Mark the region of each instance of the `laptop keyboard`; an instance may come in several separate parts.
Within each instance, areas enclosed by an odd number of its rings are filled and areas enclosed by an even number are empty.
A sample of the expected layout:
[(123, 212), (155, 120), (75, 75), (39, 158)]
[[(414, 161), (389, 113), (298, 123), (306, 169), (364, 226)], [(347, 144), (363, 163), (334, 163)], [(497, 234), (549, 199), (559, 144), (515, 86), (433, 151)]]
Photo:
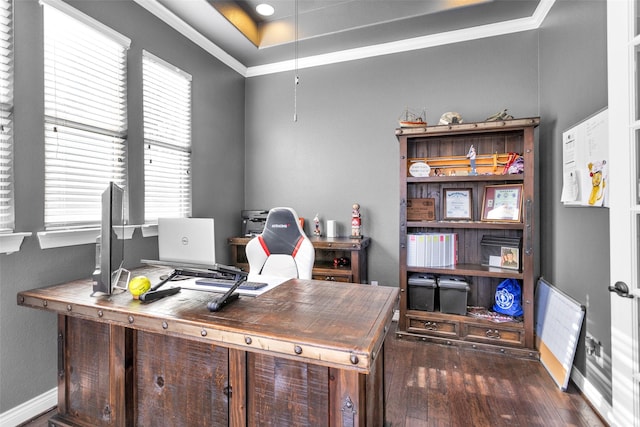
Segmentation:
[[(220, 287), (225, 288), (229, 288), (233, 286), (237, 281), (229, 279), (211, 278), (204, 278), (196, 280), (196, 284), (201, 285)], [(267, 283), (259, 282), (255, 282), (243, 281), (237, 289), (246, 290), (255, 290), (260, 289), (268, 285)]]

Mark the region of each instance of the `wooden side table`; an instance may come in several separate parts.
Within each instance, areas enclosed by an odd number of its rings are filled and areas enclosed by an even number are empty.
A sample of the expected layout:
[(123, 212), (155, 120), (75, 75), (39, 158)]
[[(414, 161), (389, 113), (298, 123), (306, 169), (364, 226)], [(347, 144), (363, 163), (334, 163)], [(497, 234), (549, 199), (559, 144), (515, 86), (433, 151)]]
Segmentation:
[[(364, 284), (368, 283), (367, 274), (367, 250), (372, 238), (366, 237), (359, 239), (354, 239), (347, 237), (318, 237), (312, 236), (310, 239), (315, 249), (315, 261), (313, 271), (313, 279), (317, 280), (347, 282)], [(231, 257), (231, 264), (248, 271), (249, 267), (244, 248), (252, 237), (230, 237), (228, 241)], [(342, 258), (346, 259), (348, 265), (335, 265), (333, 260)]]

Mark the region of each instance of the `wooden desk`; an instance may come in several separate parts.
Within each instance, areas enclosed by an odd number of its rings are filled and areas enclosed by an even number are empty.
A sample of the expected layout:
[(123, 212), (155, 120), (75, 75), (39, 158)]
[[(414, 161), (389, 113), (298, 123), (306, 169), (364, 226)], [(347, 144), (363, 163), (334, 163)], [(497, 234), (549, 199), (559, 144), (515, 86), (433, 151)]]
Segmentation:
[[(359, 285), (346, 286), (333, 282), (290, 280), (258, 297), (242, 297), (218, 313), (210, 313), (205, 306), (215, 294), (190, 290), (147, 304), (132, 299), (128, 292), (120, 291), (111, 296), (91, 296), (90, 280), (82, 280), (18, 293), (18, 305), (58, 312), (58, 413), (50, 421), (51, 426), (252, 426), (256, 425), (337, 426), (382, 426), (384, 421), (384, 376), (383, 343), (390, 326), (393, 309), (398, 297), (398, 288)], [(134, 271), (132, 275), (145, 274), (155, 282), (167, 269), (150, 267)]]

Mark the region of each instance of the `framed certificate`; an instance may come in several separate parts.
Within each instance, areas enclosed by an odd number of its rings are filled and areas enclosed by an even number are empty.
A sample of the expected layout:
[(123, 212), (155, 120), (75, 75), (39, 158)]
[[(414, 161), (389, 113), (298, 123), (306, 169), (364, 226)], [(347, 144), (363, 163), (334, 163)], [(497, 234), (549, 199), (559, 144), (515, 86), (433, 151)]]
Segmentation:
[(521, 222), (521, 215), (523, 184), (514, 184), (512, 185), (506, 185), (486, 186), (484, 190), (484, 195), (482, 207), (482, 212), (481, 221), (496, 221)]
[(443, 189), (443, 220), (472, 220), (472, 189), (468, 188), (449, 188), (447, 189)]

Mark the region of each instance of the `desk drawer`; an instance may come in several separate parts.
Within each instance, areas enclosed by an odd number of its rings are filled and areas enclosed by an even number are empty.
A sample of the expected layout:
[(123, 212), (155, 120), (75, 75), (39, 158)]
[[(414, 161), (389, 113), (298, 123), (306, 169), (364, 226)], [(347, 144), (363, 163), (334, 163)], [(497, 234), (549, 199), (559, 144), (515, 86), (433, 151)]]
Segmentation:
[(464, 339), (469, 339), (480, 342), (503, 345), (520, 346), (524, 346), (524, 329), (516, 327), (509, 327), (501, 325), (465, 324), (463, 327), (463, 333)]
[(314, 273), (312, 276), (312, 280), (331, 281), (341, 282), (348, 283), (353, 283), (352, 275), (348, 274), (337, 274), (333, 273), (325, 274), (326, 273), (318, 274)]
[(450, 320), (431, 318), (416, 318), (408, 316), (408, 332), (444, 337), (457, 338), (459, 334), (459, 330), (460, 326), (459, 322)]

